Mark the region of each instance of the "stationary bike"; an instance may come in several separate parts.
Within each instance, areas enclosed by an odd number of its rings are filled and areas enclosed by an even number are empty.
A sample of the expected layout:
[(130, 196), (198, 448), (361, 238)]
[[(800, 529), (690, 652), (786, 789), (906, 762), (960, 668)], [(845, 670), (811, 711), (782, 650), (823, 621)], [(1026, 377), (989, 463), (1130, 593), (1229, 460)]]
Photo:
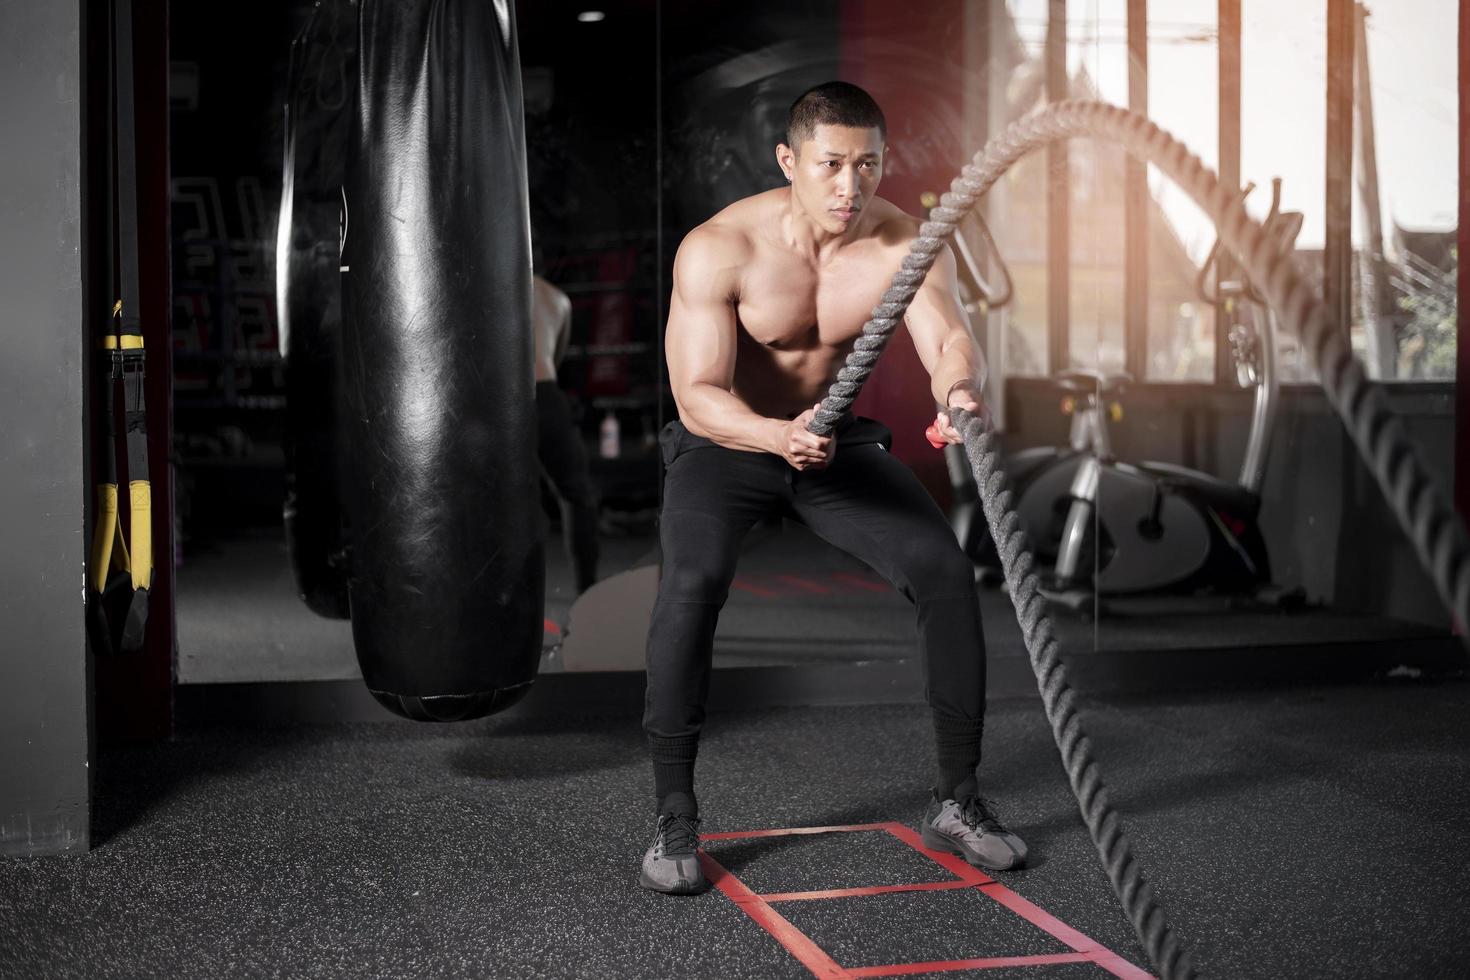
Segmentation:
[[(1031, 533), (1033, 548), (1046, 564), (1054, 559), (1067, 503), (1067, 494), (1073, 472), (1091, 445), (1095, 430), (1088, 417), (1092, 407), (1073, 398), (1064, 402), (1064, 411), (1074, 414), (1068, 447), (1032, 447), (1008, 456), (1005, 466), (1013, 487), (1028, 487), (1034, 482), (1039, 485), (1035, 492), (1021, 494), (1018, 512)], [(953, 496), (948, 518), (958, 541), (975, 566), (977, 581), (994, 583), (1003, 580), (999, 562), (980, 503), (972, 472), (962, 445), (947, 445), (932, 428), (927, 434), (932, 445), (943, 448)], [(963, 234), (955, 234), (960, 291), (966, 313), (994, 313), (1010, 303), (1014, 295), (1013, 282), (1005, 258), (977, 210), (965, 219), (974, 223), (1005, 285), (998, 290), (983, 276)], [(1077, 393), (1092, 390), (1088, 372), (1075, 372), (1071, 390)]]
[[(1075, 476), (1086, 458), (1111, 455), (1107, 423), (1121, 418), (1122, 407), (1116, 398), (1133, 379), (1126, 373), (1106, 375), (1082, 370), (1061, 373), (1055, 381), (1065, 394), (1060, 403), (1061, 411), (1071, 418), (1067, 445), (1030, 447), (1007, 455), (1005, 466), (1017, 512), (1039, 563), (1046, 567), (1055, 563), (1071, 501), (1070, 493)], [(991, 586), (1004, 580), (1000, 562), (980, 505), (978, 491), (962, 445), (945, 448), (953, 498), (949, 517), (960, 544), (975, 565), (977, 581)]]
[[(1051, 598), (1079, 607), (1091, 601), (1093, 594), (1186, 593), (1205, 591), (1234, 595), (1258, 593), (1270, 586), (1270, 559), (1259, 524), (1260, 494), (1279, 397), (1275, 314), (1247, 279), (1220, 281), (1214, 296), (1204, 286), (1219, 250), (1218, 239), (1200, 274), (1199, 286), (1207, 301), (1218, 302), (1227, 318), (1229, 343), (1240, 387), (1255, 390), (1250, 431), (1240, 475), (1233, 483), (1175, 464), (1158, 462), (1122, 463), (1113, 456), (1107, 434), (1107, 414), (1097, 406), (1113, 391), (1109, 379), (1094, 378), (1094, 391), (1079, 394), (1088, 400), (1088, 417), (1094, 429), (1089, 448), (1071, 477), (1067, 508), (1048, 591)], [(1299, 212), (1280, 212), (1280, 178), (1273, 179), (1273, 200), (1265, 226), (1271, 245), (1282, 255), (1292, 250), (1303, 220)]]
[[(1098, 412), (1109, 412), (1114, 420), (1122, 416), (1120, 403), (1107, 397), (1119, 393), (1132, 378), (1125, 373), (1104, 376), (1088, 371), (1068, 371), (1059, 376), (1058, 383), (1068, 393), (1061, 402), (1062, 411), (1071, 417), (1071, 430), (1066, 447), (1031, 447), (1008, 455), (1005, 466), (1016, 501), (1016, 509), (1038, 559), (1046, 566), (1055, 561), (1070, 501), (1069, 492), (1076, 470), (1090, 454), (1111, 455), (1105, 421), (1098, 418)], [(958, 541), (975, 566), (977, 582), (996, 585), (1003, 580), (1000, 561), (989, 532), (969, 462), (962, 445), (946, 445), (933, 428), (927, 434), (933, 446), (944, 449), (952, 493), (949, 519)], [(955, 236), (961, 292), (966, 312), (993, 312), (1007, 305), (1015, 295), (1009, 269), (987, 226), (974, 211), (968, 220), (975, 221), (1004, 281), (1004, 290), (996, 290), (983, 278), (962, 234)]]

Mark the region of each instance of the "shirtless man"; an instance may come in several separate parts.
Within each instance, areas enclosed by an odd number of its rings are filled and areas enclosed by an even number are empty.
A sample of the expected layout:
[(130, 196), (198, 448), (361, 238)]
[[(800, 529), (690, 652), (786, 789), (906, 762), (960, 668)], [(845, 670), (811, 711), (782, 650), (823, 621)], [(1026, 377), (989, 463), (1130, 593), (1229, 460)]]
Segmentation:
[[(886, 452), (892, 436), (879, 422), (847, 415), (829, 437), (807, 431), (816, 404), (825, 393), (918, 232), (920, 222), (876, 195), (883, 164), (886, 128), (879, 106), (857, 86), (834, 81), (805, 92), (791, 107), (786, 141), (775, 156), (790, 185), (740, 200), (688, 234), (678, 250), (666, 337), (667, 369), (679, 416), (660, 434), (666, 473), (661, 525), (662, 571), (648, 638), (645, 728), (654, 768), (658, 828), (641, 866), (640, 884), (664, 893), (694, 893), (707, 886), (696, 856), (699, 818), (692, 777), (709, 681), (714, 628), (734, 572), (740, 539), (757, 520), (774, 511), (798, 518), (824, 539), (870, 564), (914, 603), (936, 738), (939, 777), (921, 827), (925, 844), (960, 854), (977, 866), (1001, 870), (1021, 865), (1027, 850), (978, 796), (976, 778), (984, 713), (985, 655), (972, 569), (939, 508), (910, 470)], [(934, 402), (979, 412), (985, 368), (957, 296), (955, 258), (944, 249), (907, 312), (906, 323), (930, 379)], [(962, 440), (941, 410), (935, 427), (952, 444)]]
[(576, 591), (580, 594), (595, 582), (598, 557), (598, 506), (591, 482), (584, 446), (572, 421), (566, 400), (557, 383), (557, 368), (564, 353), (570, 330), (571, 304), (566, 294), (541, 276), (532, 275), (532, 303), (539, 458), (544, 473), (556, 493), (561, 506), (564, 543), (573, 564)]

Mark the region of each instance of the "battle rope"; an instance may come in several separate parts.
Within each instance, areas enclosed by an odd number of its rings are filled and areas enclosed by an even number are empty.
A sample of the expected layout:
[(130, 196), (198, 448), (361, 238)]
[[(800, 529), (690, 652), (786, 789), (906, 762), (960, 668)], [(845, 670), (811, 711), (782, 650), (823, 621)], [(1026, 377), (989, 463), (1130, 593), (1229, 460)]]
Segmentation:
[[(1289, 255), (1278, 255), (1259, 224), (1248, 216), (1236, 190), (1224, 186), (1185, 146), (1142, 116), (1099, 102), (1068, 100), (1017, 122), (986, 146), (960, 173), (925, 223), (812, 421), (811, 431), (826, 435), (853, 402), (945, 241), (975, 203), (1005, 171), (1029, 151), (1056, 140), (1085, 136), (1116, 141), (1131, 155), (1156, 165), (1214, 219), (1224, 244), (1237, 255), (1251, 280), (1261, 286), (1286, 329), (1297, 335), (1314, 358), (1324, 390), (1351, 433), (1463, 633), (1470, 620), (1470, 540), (1385, 403), (1382, 393), (1352, 354), (1340, 325), (1327, 323), (1324, 306), (1303, 279)], [(988, 421), (957, 409), (949, 413), (964, 441), (1045, 708), (1079, 808), (1115, 892), (1157, 971), (1168, 980), (1196, 975), (1133, 857), (1130, 843), (1109, 799), (1078, 717), (1075, 694), (1068, 681), (1034, 569), (1035, 560), (1014, 510), (999, 462), (999, 445)]]

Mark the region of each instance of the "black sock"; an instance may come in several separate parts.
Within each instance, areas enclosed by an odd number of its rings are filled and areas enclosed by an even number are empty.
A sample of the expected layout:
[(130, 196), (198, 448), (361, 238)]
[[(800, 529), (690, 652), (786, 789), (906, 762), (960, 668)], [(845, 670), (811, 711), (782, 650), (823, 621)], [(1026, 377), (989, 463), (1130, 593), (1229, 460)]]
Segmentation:
[(980, 760), (980, 751), (983, 728), (983, 718), (970, 719), (951, 716), (935, 711), (933, 716), (939, 781), (934, 788), (940, 799), (957, 799), (956, 793), (968, 783), (971, 793), (975, 784), (975, 772)]
[(681, 791), (674, 791), (660, 798), (657, 811), (660, 816), (667, 814), (697, 818), (698, 814), (697, 802), (692, 794)]
[(698, 743), (698, 735), (668, 737), (649, 735), (648, 742), (653, 764), (658, 814), (673, 812), (688, 816), (698, 816), (693, 790), (693, 775)]

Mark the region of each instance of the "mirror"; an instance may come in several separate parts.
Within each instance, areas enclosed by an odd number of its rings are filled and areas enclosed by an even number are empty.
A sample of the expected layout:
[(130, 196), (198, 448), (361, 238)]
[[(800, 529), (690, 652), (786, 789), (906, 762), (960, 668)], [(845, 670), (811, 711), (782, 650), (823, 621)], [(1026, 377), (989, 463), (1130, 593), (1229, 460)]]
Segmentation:
[[(282, 522), (282, 502), (296, 488), (295, 534), (311, 535), (333, 516), (303, 512), (311, 489), (291, 481), (333, 479), (326, 396), (333, 369), (325, 352), (302, 347), (308, 335), (328, 341), (341, 322), (334, 281), (341, 210), (337, 196), (347, 111), (354, 97), (356, 6), (354, 0), (284, 1), (265, 10), (176, 9), (171, 19), (174, 306), (175, 480), (177, 493), (178, 675), (181, 683), (335, 680), (359, 677), (349, 626), (331, 600), (302, 603)], [(545, 653), (550, 660), (579, 589), (569, 525), (590, 523), (598, 553), (583, 576), (606, 577), (653, 559), (660, 474), (655, 439), (661, 422), (658, 285), (654, 11), (632, 5), (599, 23), (580, 22), (575, 4), (518, 4), (532, 226), (538, 272), (564, 296), (569, 316), (554, 345), (555, 377), (537, 388), (546, 452), (554, 454), (537, 508), (546, 529)], [(288, 131), (286, 105), (299, 138), (293, 160), (296, 237), (278, 238)], [(295, 338), (277, 307), (277, 254), (297, 248)], [(341, 540), (320, 546), (338, 563), (347, 561)], [(296, 380), (282, 352), (296, 341)], [(313, 443), (301, 433), (315, 423), (323, 436)], [(290, 416), (287, 392), (294, 391), (299, 416)], [(591, 486), (595, 511), (579, 490)]]
[[(1275, 330), (1275, 399), (1261, 409), (1271, 319), (1231, 264), (1206, 272), (1215, 227), (1157, 167), (1134, 168), (1117, 147), (1074, 140), (1065, 158), (1035, 151), (1012, 168), (958, 231), (956, 249), (967, 316), (990, 364), (987, 396), (1031, 532), (1053, 566), (1069, 539), (1071, 576), (1051, 580), (1067, 649), (1164, 663), (1167, 652), (1443, 635), (1447, 623), (1377, 489), (1360, 465), (1295, 336)], [(1047, 104), (1048, 0), (934, 4), (720, 3), (517, 4), (535, 264), (563, 318), (548, 332), (542, 425), (558, 464), (580, 452), (586, 467), (548, 466), (538, 510), (546, 530), (545, 670), (638, 670), (659, 568), (660, 434), (676, 416), (662, 358), (674, 255), (687, 232), (736, 200), (783, 184), (774, 156), (791, 99), (813, 84), (840, 76), (867, 88), (891, 125), (881, 196), (921, 215), (990, 133)], [(287, 103), (298, 106), (297, 125), (320, 124), (351, 101), (353, 1), (297, 2), (250, 14), (177, 8), (172, 19), (172, 137), (179, 678), (185, 683), (355, 678), (348, 625), (314, 613), (298, 600), (280, 517), (288, 463), (287, 369), (275, 281)], [(1455, 203), (1454, 114), (1454, 38), (1423, 48), (1454, 7), (1443, 0), (1360, 14), (1356, 94), (1360, 160), (1374, 160), (1354, 192), (1352, 339), (1430, 461), (1450, 459)], [(747, 535), (716, 639), (715, 666), (734, 669), (778, 666), (915, 685), (913, 609), (874, 572), (788, 517), (772, 515)], [(1322, 265), (1325, 54), (1322, 3), (1293, 9), (1242, 0), (1239, 167), (1249, 213), (1266, 220), (1280, 176), (1276, 212), (1303, 215), (1291, 254), (1316, 282)], [(1064, 92), (1129, 106), (1141, 64), (1149, 115), (1214, 168), (1222, 161), (1218, 72), (1223, 32), (1215, 0), (1194, 0), (1151, 15), (1146, 42), (1130, 59), (1124, 0), (1066, 4)], [(1008, 596), (1000, 587), (958, 453), (933, 450), (923, 435), (933, 416), (925, 371), (901, 330), (855, 408), (892, 430), (891, 454), (911, 469), (975, 554), (994, 677), (1030, 690)], [(1200, 572), (1181, 596), (1145, 579), (1166, 564), (1151, 533), (1182, 566), (1233, 540), (1267, 589), (1238, 589)], [(1142, 241), (1147, 267), (1129, 294), (1130, 250)], [(324, 179), (315, 202), (325, 226), (339, 219)], [(1076, 505), (1086, 459), (1099, 461), (1091, 497)], [(1180, 485), (1208, 488), (1218, 506), (1186, 503)], [(1050, 226), (1057, 192), (1067, 204), (1063, 233)], [(333, 250), (317, 243), (313, 260), (329, 270)], [(1404, 155), (1420, 139), (1445, 151)], [(584, 542), (595, 528), (595, 577)]]

